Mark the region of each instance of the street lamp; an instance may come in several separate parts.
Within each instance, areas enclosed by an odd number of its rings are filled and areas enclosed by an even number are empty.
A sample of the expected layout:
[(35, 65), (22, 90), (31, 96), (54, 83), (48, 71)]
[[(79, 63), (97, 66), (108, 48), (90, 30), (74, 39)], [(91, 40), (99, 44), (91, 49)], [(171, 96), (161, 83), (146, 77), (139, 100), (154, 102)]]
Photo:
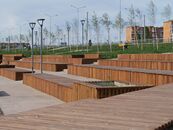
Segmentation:
[(82, 28), (82, 45), (84, 48), (84, 28), (85, 20), (81, 20)]
[(46, 19), (38, 19), (37, 21), (41, 28), (41, 38), (40, 51), (40, 70), (42, 75), (43, 71), (43, 64), (42, 66), (43, 62), (42, 52), (43, 40), (43, 24), (45, 20)]
[(49, 38), (50, 36), (50, 41), (49, 45), (53, 44), (52, 43), (52, 34), (51, 36), (52, 30), (52, 19), (53, 17), (57, 17), (59, 15), (55, 14), (57, 15), (50, 15), (46, 14), (49, 18), (50, 20), (50, 24), (49, 22), (50, 26), (50, 31)]
[(79, 17), (80, 9), (86, 8), (86, 6), (76, 7), (78, 6), (71, 5), (71, 7), (77, 10), (78, 23), (77, 34), (77, 44), (79, 44), (79, 24), (80, 18)]
[(68, 45), (70, 49), (71, 52), (70, 40), (70, 31), (71, 29), (70, 25), (67, 25), (68, 38)]
[(33, 47), (34, 37), (33, 39), (34, 35), (33, 37), (34, 30), (36, 23), (32, 22), (30, 23), (29, 24), (29, 25), (32, 31), (32, 42), (31, 49), (32, 47), (31, 51), (32, 63), (32, 73), (34, 73), (34, 60), (33, 51)]

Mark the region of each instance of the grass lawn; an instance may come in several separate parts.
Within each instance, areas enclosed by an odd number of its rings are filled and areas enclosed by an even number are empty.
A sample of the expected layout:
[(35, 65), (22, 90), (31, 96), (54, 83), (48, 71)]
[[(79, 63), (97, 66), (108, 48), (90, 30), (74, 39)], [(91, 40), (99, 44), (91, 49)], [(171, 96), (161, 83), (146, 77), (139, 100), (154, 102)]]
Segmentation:
[[(159, 44), (159, 48), (158, 51), (156, 45), (150, 44), (144, 44), (142, 50), (141, 46), (131, 45), (128, 46), (128, 49), (123, 50), (122, 48), (118, 47), (118, 45), (112, 45), (112, 53), (110, 50), (109, 45), (106, 45), (106, 44), (99, 47), (99, 52), (103, 58), (113, 58), (117, 57), (118, 54), (139, 54), (144, 53), (142, 54), (149, 53), (172, 53), (173, 51), (173, 44), (161, 43), (163, 44)], [(84, 47), (86, 48), (79, 46), (81, 47), (72, 47), (70, 52), (69, 48), (65, 47), (57, 48), (44, 48), (43, 51), (43, 55), (50, 55), (54, 54), (59, 55), (64, 55), (73, 54), (75, 55), (89, 53), (97, 53), (97, 46), (93, 46), (88, 48), (88, 53), (87, 51), (87, 47)], [(28, 57), (31, 55), (31, 50), (12, 50), (8, 51), (4, 50), (2, 50), (1, 49), (0, 54), (17, 54), (21, 53)], [(34, 49), (34, 53), (35, 55), (39, 55), (39, 47), (38, 49)]]

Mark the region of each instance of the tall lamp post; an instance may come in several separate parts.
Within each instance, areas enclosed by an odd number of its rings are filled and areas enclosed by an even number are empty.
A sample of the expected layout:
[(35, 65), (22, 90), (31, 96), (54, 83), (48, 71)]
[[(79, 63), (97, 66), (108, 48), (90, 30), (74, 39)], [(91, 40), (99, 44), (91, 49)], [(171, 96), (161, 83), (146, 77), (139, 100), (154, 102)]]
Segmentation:
[(50, 40), (49, 45), (52, 45), (52, 34), (51, 36), (52, 32), (52, 19), (53, 17), (57, 17), (58, 15), (59, 14), (54, 15), (50, 15), (46, 14), (49, 18), (50, 20), (50, 24), (49, 22), (50, 26), (50, 35), (49, 33)]
[(70, 25), (67, 25), (68, 38), (68, 45), (70, 49), (71, 52), (70, 40), (70, 31), (71, 29)]
[(43, 62), (42, 52), (43, 42), (43, 24), (45, 20), (46, 19), (38, 19), (37, 21), (41, 28), (41, 37), (40, 50), (40, 70), (42, 75), (43, 71), (43, 64), (42, 66)]
[(80, 16), (80, 10), (84, 8), (86, 8), (86, 6), (76, 7), (78, 6), (71, 5), (71, 7), (77, 10), (78, 23), (77, 34), (77, 44), (79, 44), (79, 28), (80, 18), (79, 14)]
[(32, 31), (32, 41), (31, 50), (32, 64), (32, 73), (34, 73), (34, 57), (33, 54), (34, 56), (33, 51), (33, 47), (34, 37), (33, 33), (34, 35), (34, 30), (36, 23), (32, 22), (30, 23), (29, 24), (29, 25)]
[(81, 20), (82, 28), (82, 45), (84, 48), (84, 28), (85, 20)]

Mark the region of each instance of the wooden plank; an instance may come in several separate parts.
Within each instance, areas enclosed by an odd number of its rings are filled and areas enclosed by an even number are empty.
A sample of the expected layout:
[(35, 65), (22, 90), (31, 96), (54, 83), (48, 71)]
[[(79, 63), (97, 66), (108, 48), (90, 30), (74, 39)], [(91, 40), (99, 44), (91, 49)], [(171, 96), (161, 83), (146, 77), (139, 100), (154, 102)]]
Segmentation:
[(169, 85), (161, 86), (130, 93), (112, 97), (100, 100), (85, 100), (77, 102), (74, 102), (66, 104), (44, 108), (23, 113), (16, 115), (12, 115), (0, 118), (0, 129), (7, 130), (18, 130), (25, 129), (40, 130), (40, 129), (44, 130), (48, 129), (65, 130), (73, 129), (77, 130), (81, 130), (81, 128), (87, 130), (98, 130), (102, 129), (109, 130), (127, 130), (131, 129), (140, 130), (164, 130), (169, 128), (167, 127), (173, 126), (173, 113), (172, 115), (173, 108), (172, 104), (173, 100), (173, 89), (172, 84)]

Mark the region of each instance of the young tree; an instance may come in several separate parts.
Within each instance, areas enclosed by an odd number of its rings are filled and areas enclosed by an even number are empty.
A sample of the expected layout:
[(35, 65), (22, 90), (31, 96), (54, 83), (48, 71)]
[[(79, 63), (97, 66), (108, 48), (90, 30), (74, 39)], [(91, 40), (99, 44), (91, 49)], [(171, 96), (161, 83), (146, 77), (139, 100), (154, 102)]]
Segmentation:
[(97, 52), (99, 52), (99, 48), (100, 36), (100, 22), (99, 18), (95, 12), (94, 13), (92, 17), (92, 22), (93, 28), (96, 34), (97, 40)]
[(136, 19), (135, 14), (135, 10), (132, 4), (131, 6), (128, 10), (127, 8), (128, 14), (128, 25), (133, 26), (137, 25), (136, 24), (135, 17)]
[(108, 43), (110, 46), (110, 50), (112, 53), (112, 45), (110, 43), (110, 27), (112, 23), (111, 22), (108, 14), (106, 13), (104, 13), (102, 17), (101, 22), (105, 27), (107, 31), (108, 35)]
[(78, 30), (78, 19), (73, 19), (72, 28), (73, 33), (74, 31), (75, 40), (76, 38), (76, 43), (74, 44), (77, 44), (77, 51), (78, 49), (78, 43), (79, 45), (78, 41), (79, 37)]
[(122, 34), (121, 33), (126, 24), (123, 18), (122, 18), (120, 13), (119, 12), (115, 19), (115, 24), (114, 22), (113, 27), (119, 31), (119, 40), (121, 43), (121, 36)]
[(45, 27), (43, 30), (43, 34), (45, 39), (45, 43), (50, 35), (51, 35), (47, 28)]
[[(136, 20), (136, 25), (142, 27), (143, 23), (143, 16), (141, 11), (138, 7), (136, 10), (135, 8)], [(141, 49), (143, 49), (142, 41), (143, 39), (143, 31), (144, 33), (143, 29), (139, 29), (139, 31), (137, 33), (137, 39), (140, 40), (141, 40)]]
[(56, 28), (56, 33), (55, 31), (56, 37), (57, 41), (58, 39), (58, 43), (60, 46), (60, 43), (62, 35), (62, 30), (58, 25)]
[(153, 1), (154, 0), (151, 0), (149, 4), (148, 5), (148, 10), (147, 8), (148, 16), (148, 20), (149, 20), (151, 25), (154, 26), (156, 22), (156, 18), (157, 8)]
[(136, 10), (135, 8), (136, 21), (136, 25), (142, 26), (142, 25), (143, 21), (142, 23), (143, 16), (141, 11), (138, 7)]
[(162, 17), (166, 20), (170, 20), (172, 15), (172, 9), (170, 5), (171, 4), (167, 4), (164, 8), (162, 14), (161, 12)]

